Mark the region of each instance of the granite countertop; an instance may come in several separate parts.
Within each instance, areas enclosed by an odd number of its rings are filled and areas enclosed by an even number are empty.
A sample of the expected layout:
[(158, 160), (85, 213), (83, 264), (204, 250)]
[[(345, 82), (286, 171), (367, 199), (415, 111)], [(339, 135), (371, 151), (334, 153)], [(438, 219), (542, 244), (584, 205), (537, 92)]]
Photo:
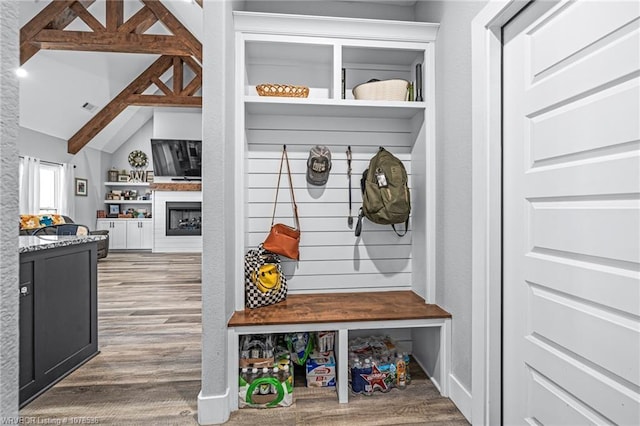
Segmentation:
[(68, 236), (44, 235), (39, 236), (19, 236), (19, 253), (31, 252), (48, 249), (92, 242), (103, 240), (108, 236), (104, 235)]

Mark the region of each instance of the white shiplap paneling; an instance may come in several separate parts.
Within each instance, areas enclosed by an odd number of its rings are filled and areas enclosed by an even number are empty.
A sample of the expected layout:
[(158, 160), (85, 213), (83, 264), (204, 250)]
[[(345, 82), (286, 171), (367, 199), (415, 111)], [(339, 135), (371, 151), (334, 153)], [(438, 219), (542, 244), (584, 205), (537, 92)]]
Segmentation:
[[(358, 210), (362, 202), (360, 186), (360, 177), (379, 146), (375, 143), (385, 139), (377, 138), (367, 145), (352, 146), (353, 155), (351, 184), (353, 225), (350, 229), (347, 222), (349, 211), (349, 186), (346, 157), (347, 146), (324, 141), (332, 153), (332, 169), (327, 185), (315, 186), (306, 182), (307, 161), (309, 150), (317, 138), (307, 144), (287, 145), (301, 229), (300, 262), (284, 260), (283, 266), (291, 292), (340, 291), (411, 289), (411, 231), (405, 237), (398, 237), (388, 225), (377, 225), (365, 219), (362, 235), (355, 238), (354, 231)], [(247, 248), (255, 247), (264, 240), (270, 228), (282, 145), (273, 145), (274, 135), (283, 132), (266, 130), (253, 133), (248, 149), (247, 170), (247, 205), (246, 240)], [(285, 167), (280, 186), (276, 221), (293, 225), (289, 186)], [(402, 132), (400, 138), (393, 138), (394, 145), (385, 147), (403, 161), (408, 173), (411, 173), (411, 156), (406, 134)], [(370, 132), (360, 132), (357, 138), (365, 137)]]

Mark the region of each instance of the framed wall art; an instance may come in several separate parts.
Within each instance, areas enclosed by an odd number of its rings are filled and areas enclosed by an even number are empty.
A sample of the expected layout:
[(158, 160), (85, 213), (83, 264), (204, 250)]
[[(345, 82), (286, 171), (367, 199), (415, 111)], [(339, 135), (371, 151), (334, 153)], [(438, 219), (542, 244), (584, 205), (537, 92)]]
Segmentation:
[(87, 196), (88, 194), (88, 180), (83, 178), (75, 178), (75, 195), (78, 196)]

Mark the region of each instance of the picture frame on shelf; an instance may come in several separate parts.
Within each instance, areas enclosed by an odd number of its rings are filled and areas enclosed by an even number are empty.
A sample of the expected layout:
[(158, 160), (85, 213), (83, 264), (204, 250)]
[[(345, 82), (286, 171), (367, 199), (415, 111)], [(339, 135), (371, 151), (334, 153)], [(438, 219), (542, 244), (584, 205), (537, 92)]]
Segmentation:
[(126, 174), (120, 174), (119, 173), (117, 182), (129, 182), (130, 176)]
[(78, 196), (87, 196), (88, 194), (88, 180), (84, 178), (75, 178), (75, 195)]
[(118, 217), (118, 216), (120, 213), (120, 205), (118, 204), (109, 204), (109, 210), (108, 217)]

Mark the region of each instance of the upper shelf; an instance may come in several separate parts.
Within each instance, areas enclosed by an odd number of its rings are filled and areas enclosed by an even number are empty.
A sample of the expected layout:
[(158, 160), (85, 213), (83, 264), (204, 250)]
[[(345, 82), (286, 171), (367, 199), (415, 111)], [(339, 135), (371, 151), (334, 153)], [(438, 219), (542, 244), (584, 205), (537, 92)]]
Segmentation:
[(131, 187), (147, 187), (151, 184), (148, 182), (104, 182), (105, 187), (106, 186), (112, 186)]
[(411, 118), (420, 113), (424, 112), (426, 108), (426, 102), (386, 101), (377, 101), (342, 99), (302, 98), (245, 96), (244, 100), (246, 112), (250, 114), (269, 115), (306, 115), (334, 117), (391, 118)]

